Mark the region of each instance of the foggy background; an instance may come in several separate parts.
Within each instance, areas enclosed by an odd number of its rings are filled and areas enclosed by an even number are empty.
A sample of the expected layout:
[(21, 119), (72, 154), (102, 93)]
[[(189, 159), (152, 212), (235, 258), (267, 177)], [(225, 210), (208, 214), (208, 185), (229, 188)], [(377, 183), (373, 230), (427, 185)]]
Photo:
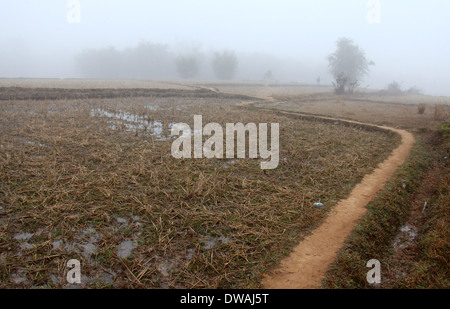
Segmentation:
[[(416, 86), (426, 94), (450, 96), (450, 0), (378, 0), (314, 0), (220, 0), (115, 1), (111, 0), (1, 0), (0, 5), (0, 77), (73, 78), (94, 77), (172, 79), (180, 79), (175, 63), (176, 57), (194, 54), (199, 57), (199, 71), (195, 78), (201, 80), (215, 80), (211, 65), (213, 54), (225, 50), (233, 51), (238, 59), (238, 67), (234, 80), (262, 81), (268, 70), (272, 72), (273, 82), (315, 84), (319, 75), (322, 84), (331, 84), (332, 78), (328, 71), (326, 57), (335, 51), (335, 42), (341, 37), (347, 37), (364, 50), (367, 58), (377, 64), (370, 67), (370, 75), (361, 82), (361, 88), (382, 89), (395, 80), (405, 89)], [(375, 22), (370, 17), (378, 2), (381, 8)], [(141, 60), (150, 54), (156, 59), (144, 64)], [(76, 13), (79, 2), (79, 21)], [(108, 63), (118, 63), (112, 68)], [(92, 71), (103, 64), (103, 68)], [(80, 63), (94, 63), (82, 66)]]

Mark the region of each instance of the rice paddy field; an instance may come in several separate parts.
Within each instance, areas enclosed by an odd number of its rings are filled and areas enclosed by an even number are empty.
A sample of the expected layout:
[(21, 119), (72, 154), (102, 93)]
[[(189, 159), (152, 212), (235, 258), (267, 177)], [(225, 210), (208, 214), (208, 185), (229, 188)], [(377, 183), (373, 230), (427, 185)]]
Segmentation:
[[(264, 274), (274, 269), (292, 248), (324, 220), (339, 200), (345, 198), (357, 183), (387, 157), (400, 141), (398, 136), (388, 131), (337, 122), (314, 121), (246, 107), (245, 102), (252, 104), (258, 101), (254, 91), (234, 90), (228, 84), (221, 94), (193, 86), (165, 87), (136, 84), (123, 88), (97, 82), (98, 87), (63, 84), (49, 88), (43, 80), (39, 85), (1, 81), (0, 97), (0, 288), (259, 288)], [(276, 170), (260, 170), (260, 159), (174, 159), (171, 154), (171, 145), (176, 137), (169, 133), (174, 124), (182, 122), (193, 125), (193, 115), (203, 115), (203, 123), (280, 123), (280, 163)], [(68, 284), (66, 262), (72, 259), (81, 260), (83, 285)], [(274, 95), (270, 90), (265, 89), (264, 96)], [(314, 206), (320, 201), (324, 207)]]
[[(369, 93), (356, 93), (352, 95), (335, 96), (331, 90), (327, 91), (323, 88), (322, 92), (316, 93), (312, 92), (292, 94), (287, 95), (278, 90), (269, 95), (270, 100), (258, 102), (255, 106), (269, 108), (276, 110), (287, 110), (302, 113), (316, 115), (328, 116), (399, 128), (402, 128), (414, 131), (426, 129), (433, 129), (441, 122), (450, 119), (450, 98), (446, 97), (437, 97), (422, 95), (398, 95), (396, 96), (373, 92)], [(420, 106), (424, 111), (419, 113)]]

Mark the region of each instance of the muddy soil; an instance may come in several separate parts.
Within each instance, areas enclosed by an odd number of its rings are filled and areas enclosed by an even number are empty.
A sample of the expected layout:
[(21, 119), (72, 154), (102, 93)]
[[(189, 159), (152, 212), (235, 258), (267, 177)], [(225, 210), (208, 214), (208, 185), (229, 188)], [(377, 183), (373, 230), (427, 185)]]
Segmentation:
[[(323, 224), (316, 229), (311, 235), (299, 243), (288, 257), (282, 261), (278, 269), (264, 278), (262, 282), (263, 287), (269, 289), (311, 289), (319, 287), (323, 277), (328, 267), (335, 259), (338, 251), (343, 245), (347, 237), (366, 213), (368, 204), (385, 185), (401, 164), (405, 162), (415, 141), (414, 136), (407, 131), (386, 127), (378, 127), (400, 134), (402, 140), (400, 146), (392, 152), (391, 156), (377, 167), (374, 172), (368, 175), (354, 188), (349, 197), (339, 202), (330, 213)], [(334, 119), (339, 122), (345, 120)]]

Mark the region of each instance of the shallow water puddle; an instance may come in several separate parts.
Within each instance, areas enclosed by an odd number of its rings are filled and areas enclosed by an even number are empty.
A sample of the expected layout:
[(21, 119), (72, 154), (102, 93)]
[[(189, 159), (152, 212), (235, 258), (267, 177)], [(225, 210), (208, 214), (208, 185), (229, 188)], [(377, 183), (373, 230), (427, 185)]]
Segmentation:
[(14, 237), (15, 240), (22, 241), (28, 240), (35, 235), (33, 234), (35, 233), (19, 233), (21, 234), (16, 234)]
[[(118, 274), (122, 271), (120, 268), (112, 270), (103, 268), (95, 258), (102, 245), (101, 241), (107, 235), (91, 226), (81, 229), (77, 229), (73, 228), (74, 236), (73, 240), (63, 239), (54, 239), (50, 240), (50, 250), (68, 253), (76, 258), (81, 257), (85, 263), (89, 264), (93, 269), (90, 274), (82, 275), (82, 285), (68, 285), (65, 278), (59, 273), (54, 273), (49, 276), (51, 284), (68, 288), (83, 288), (95, 283), (108, 284), (113, 284)], [(108, 232), (115, 233), (126, 228), (134, 228), (133, 234), (128, 238), (116, 245), (116, 253), (121, 258), (129, 258), (132, 254), (134, 249), (138, 248), (138, 240), (141, 233), (142, 224), (139, 216), (132, 214), (115, 218), (115, 224), (109, 227)], [(31, 254), (26, 250), (35, 248), (38, 245), (33, 243), (34, 238), (47, 232), (43, 231), (34, 231), (30, 232), (23, 232), (13, 235), (12, 238), (18, 243), (18, 255)], [(28, 276), (27, 272), (19, 270), (10, 274), (11, 282), (17, 285), (25, 285), (30, 286), (32, 281)], [(194, 253), (190, 252), (193, 257)]]
[(24, 250), (25, 251), (34, 248), (34, 245), (31, 244), (27, 241), (30, 240), (35, 234), (33, 233), (19, 233), (21, 234), (16, 234), (13, 238), (19, 242), (20, 243), (19, 246), (20, 250), (17, 254), (22, 255)]
[(229, 160), (222, 165), (223, 168), (227, 169), (231, 167), (233, 165), (239, 161), (236, 159), (232, 159), (230, 160)]
[(116, 251), (117, 255), (121, 257), (122, 258), (127, 258), (132, 255), (131, 254), (133, 249), (137, 248), (137, 243), (134, 241), (130, 240), (126, 240), (126, 241), (121, 242), (118, 247), (118, 250)]
[(13, 282), (13, 283), (18, 284), (25, 284), (29, 283), (28, 279), (27, 279), (26, 275), (23, 271), (19, 271), (18, 273), (13, 274), (12, 273), (10, 277)]
[(405, 225), (400, 228), (400, 233), (397, 235), (393, 244), (394, 248), (400, 248), (398, 249), (404, 248), (410, 246), (412, 242), (416, 239), (417, 235), (417, 229), (414, 227), (409, 225)]
[(160, 108), (156, 105), (146, 105), (145, 108), (146, 109), (153, 111), (156, 111)]
[[(127, 112), (119, 112), (115, 113), (104, 110), (104, 109), (99, 108), (91, 110), (90, 117), (105, 117), (110, 119), (110, 128), (114, 130), (118, 130), (122, 126), (128, 131), (134, 132), (138, 131), (145, 132), (147, 131), (159, 141), (163, 141), (173, 137), (170, 132), (175, 123), (170, 123), (168, 126), (169, 133), (164, 135), (164, 129), (163, 122), (156, 120), (151, 120), (142, 116), (135, 114)], [(158, 107), (145, 107), (152, 110), (156, 110)]]
[(44, 144), (34, 141), (24, 138), (19, 138), (19, 140), (23, 143), (27, 145), (36, 146), (40, 147), (41, 148), (45, 147), (48, 148), (48, 146)]
[(213, 248), (221, 243), (226, 244), (230, 242), (230, 239), (227, 237), (207, 237), (202, 247), (203, 249), (207, 249), (208, 250)]
[(139, 248), (138, 247), (137, 239), (141, 234), (140, 228), (142, 225), (139, 220), (139, 216), (131, 214), (129, 218), (117, 217), (116, 220), (120, 225), (116, 231), (118, 231), (123, 228), (130, 227), (134, 226), (138, 228), (138, 231), (132, 235), (132, 239), (128, 239), (120, 243), (116, 252), (117, 255), (122, 258), (127, 258), (131, 256), (133, 249)]

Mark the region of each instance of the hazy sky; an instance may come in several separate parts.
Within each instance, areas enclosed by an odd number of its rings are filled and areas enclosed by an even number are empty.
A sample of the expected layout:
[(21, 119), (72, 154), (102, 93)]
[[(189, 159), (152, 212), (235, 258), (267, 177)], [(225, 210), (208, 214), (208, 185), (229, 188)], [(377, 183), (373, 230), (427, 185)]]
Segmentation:
[[(292, 58), (317, 68), (324, 81), (332, 81), (326, 74), (326, 56), (334, 51), (336, 40), (340, 37), (348, 37), (365, 50), (367, 57), (377, 64), (371, 68), (371, 75), (363, 82), (373, 87), (382, 88), (393, 80), (400, 82), (405, 89), (415, 85), (424, 90), (426, 94), (450, 95), (450, 1), (444, 0), (279, 0), (183, 0), (148, 1), (80, 0), (80, 23), (70, 23), (68, 17), (72, 9), (67, 7), (68, 0), (0, 0), (0, 76), (67, 77), (73, 76), (73, 56), (86, 48), (100, 48), (110, 46), (121, 48), (135, 46), (142, 40), (168, 44), (173, 46), (192, 41), (200, 43), (204, 50), (227, 48), (242, 52), (257, 52)], [(14, 72), (1, 72), (1, 62), (17, 61)], [(380, 6), (379, 15), (371, 4), (379, 2)]]

